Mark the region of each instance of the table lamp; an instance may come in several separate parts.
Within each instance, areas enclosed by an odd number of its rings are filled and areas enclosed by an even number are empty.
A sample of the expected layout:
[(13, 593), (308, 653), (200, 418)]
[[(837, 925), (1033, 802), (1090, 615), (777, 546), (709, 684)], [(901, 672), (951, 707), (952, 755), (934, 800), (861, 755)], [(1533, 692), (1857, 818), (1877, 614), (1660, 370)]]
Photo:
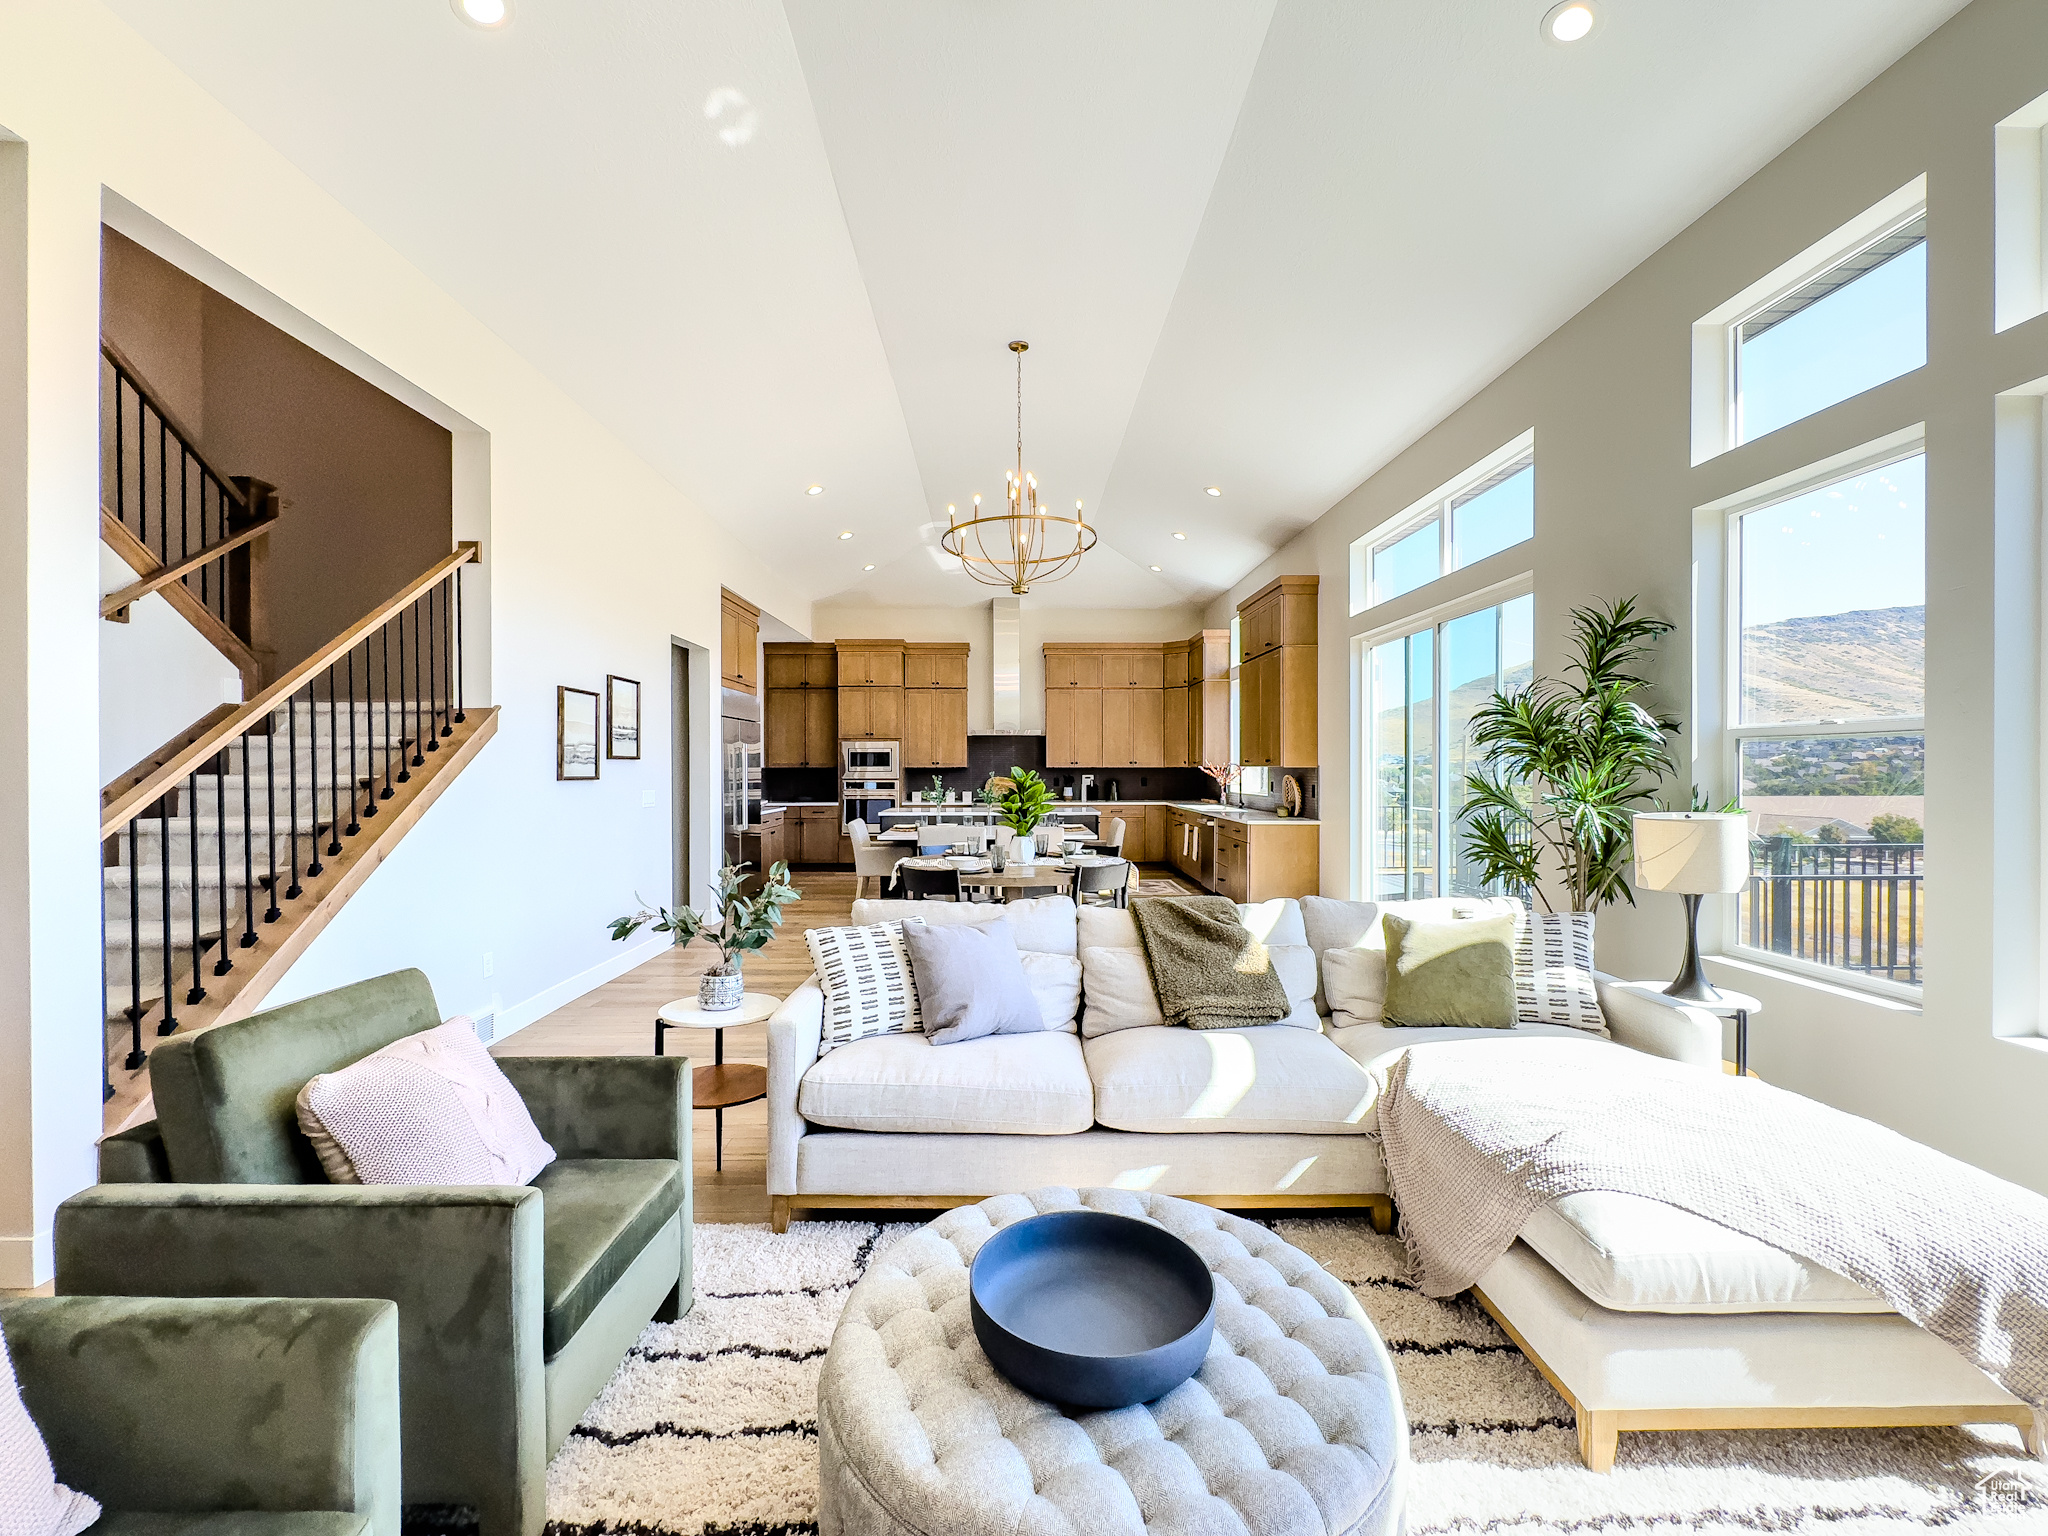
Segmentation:
[(1714, 1003), (1722, 1000), (1700, 966), (1697, 929), (1700, 898), (1707, 894), (1736, 894), (1745, 888), (1750, 876), (1749, 827), (1746, 813), (1692, 812), (1638, 813), (1633, 819), (1636, 888), (1682, 894), (1686, 905), (1687, 943), (1682, 967), (1664, 994), (1686, 1001)]

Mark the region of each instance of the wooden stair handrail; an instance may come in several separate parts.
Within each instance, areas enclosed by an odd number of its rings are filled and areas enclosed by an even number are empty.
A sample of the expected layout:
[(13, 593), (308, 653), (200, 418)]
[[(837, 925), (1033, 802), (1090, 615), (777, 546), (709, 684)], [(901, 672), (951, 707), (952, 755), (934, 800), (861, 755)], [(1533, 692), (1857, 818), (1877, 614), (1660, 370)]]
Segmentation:
[(203, 735), (180, 750), (103, 809), (100, 835), (103, 839), (119, 833), (136, 814), (160, 798), (186, 776), (299, 690), (306, 682), (458, 568), (479, 560), (479, 543), (464, 541), (449, 555), (277, 679)]
[(102, 617), (107, 618), (146, 596), (184, 577), (266, 532), (279, 521), (279, 514), (272, 512), (224, 539), (204, 547), (174, 565), (161, 566), (144, 578), (102, 598)]
[(249, 510), (247, 501), (238, 488), (208, 460), (200, 448), (198, 436), (165, 404), (164, 399), (120, 348), (103, 336), (99, 344), (102, 355), (127, 377), (138, 393), (178, 438), (202, 469), (217, 482), (222, 492), (246, 516)]

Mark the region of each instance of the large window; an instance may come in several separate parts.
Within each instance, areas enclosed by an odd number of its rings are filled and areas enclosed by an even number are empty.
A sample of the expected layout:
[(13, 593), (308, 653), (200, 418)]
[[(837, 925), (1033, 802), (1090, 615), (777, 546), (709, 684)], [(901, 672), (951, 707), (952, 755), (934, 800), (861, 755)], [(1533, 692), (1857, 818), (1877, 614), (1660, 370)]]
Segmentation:
[(1734, 326), (1736, 442), (1747, 442), (1926, 364), (1927, 250), (1924, 215), (1917, 215), (1814, 277), (1757, 309)]
[(1464, 859), (1457, 823), (1465, 804), (1465, 779), (1481, 765), (1468, 740), (1472, 713), (1497, 691), (1525, 688), (1533, 676), (1533, 598), (1524, 595), (1371, 645), (1366, 657), (1363, 707), (1364, 757), (1367, 764), (1364, 866), (1368, 898), (1385, 900), (1486, 893), (1486, 886)]
[(1361, 539), (1353, 546), (1352, 613), (1395, 598), (1532, 538), (1534, 531), (1534, 462), (1532, 437), (1526, 434), (1391, 521), (1384, 532)]
[(1915, 452), (1734, 514), (1731, 547), (1734, 660), (1730, 705), (1736, 781), (1752, 824), (1752, 878), (1738, 901), (1738, 946), (1906, 985), (1919, 985), (1924, 934), (1924, 620), (1925, 460)]

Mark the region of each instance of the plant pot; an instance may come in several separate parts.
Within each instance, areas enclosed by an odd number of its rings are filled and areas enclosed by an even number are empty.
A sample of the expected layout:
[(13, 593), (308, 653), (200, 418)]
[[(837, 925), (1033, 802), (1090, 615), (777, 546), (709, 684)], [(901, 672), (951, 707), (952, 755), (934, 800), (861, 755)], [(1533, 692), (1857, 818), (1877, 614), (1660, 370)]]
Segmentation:
[(705, 1012), (721, 1012), (737, 1010), (741, 1006), (744, 995), (744, 977), (738, 965), (719, 965), (700, 977), (699, 998), (700, 1009)]

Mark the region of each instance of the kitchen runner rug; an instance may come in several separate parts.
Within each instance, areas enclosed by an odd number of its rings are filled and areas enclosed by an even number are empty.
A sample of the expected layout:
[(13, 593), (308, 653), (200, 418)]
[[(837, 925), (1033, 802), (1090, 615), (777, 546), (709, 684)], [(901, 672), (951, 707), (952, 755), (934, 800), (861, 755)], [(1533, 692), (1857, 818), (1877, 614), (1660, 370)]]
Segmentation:
[[(1412, 1533), (1823, 1532), (1836, 1536), (1894, 1536), (1925, 1527), (1996, 1536), (2048, 1533), (2048, 1469), (2024, 1457), (2015, 1431), (1951, 1429), (1624, 1434), (1615, 1471), (1603, 1477), (1580, 1466), (1570, 1410), (1474, 1302), (1426, 1300), (1408, 1284), (1398, 1240), (1374, 1235), (1360, 1218), (1279, 1220), (1276, 1229), (1351, 1287), (1394, 1353), (1411, 1422), (1414, 1459), (1408, 1524)], [(652, 1326), (551, 1463), (548, 1488), (550, 1536), (772, 1536), (816, 1532), (815, 1392), (821, 1362), (846, 1294), (876, 1253), (915, 1228), (913, 1223), (798, 1222), (782, 1237), (761, 1226), (701, 1225), (694, 1230), (698, 1301), (682, 1322)]]

